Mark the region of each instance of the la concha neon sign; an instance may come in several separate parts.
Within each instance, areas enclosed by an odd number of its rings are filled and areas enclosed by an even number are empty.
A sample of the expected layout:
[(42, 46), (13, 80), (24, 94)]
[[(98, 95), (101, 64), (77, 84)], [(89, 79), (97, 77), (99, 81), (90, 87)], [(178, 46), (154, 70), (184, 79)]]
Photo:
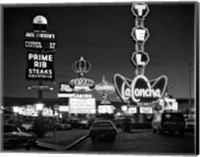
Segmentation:
[(126, 78), (119, 74), (115, 74), (114, 77), (114, 83), (118, 94), (124, 102), (134, 102), (138, 104), (150, 104), (154, 103), (159, 102), (160, 98), (162, 98), (165, 92), (167, 85), (168, 80), (166, 76), (163, 75), (156, 79), (150, 81), (143, 75), (138, 75), (132, 80)]

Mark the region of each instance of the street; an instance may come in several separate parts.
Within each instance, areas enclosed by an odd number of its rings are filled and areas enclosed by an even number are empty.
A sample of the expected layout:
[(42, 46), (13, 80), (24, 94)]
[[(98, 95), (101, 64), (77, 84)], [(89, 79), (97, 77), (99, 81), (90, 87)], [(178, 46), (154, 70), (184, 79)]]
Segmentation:
[(115, 142), (113, 143), (109, 143), (105, 141), (98, 141), (92, 142), (90, 138), (87, 139), (74, 149), (74, 151), (88, 152), (92, 152), (97, 153), (95, 152), (110, 153), (133, 153), (146, 154), (144, 153), (151, 154), (186, 154), (193, 154), (194, 152), (194, 135), (191, 133), (187, 133), (183, 136), (180, 136), (176, 134), (172, 135), (168, 134), (161, 135), (152, 133), (149, 129), (148, 131), (140, 131), (129, 133), (121, 132), (123, 133), (118, 134)]

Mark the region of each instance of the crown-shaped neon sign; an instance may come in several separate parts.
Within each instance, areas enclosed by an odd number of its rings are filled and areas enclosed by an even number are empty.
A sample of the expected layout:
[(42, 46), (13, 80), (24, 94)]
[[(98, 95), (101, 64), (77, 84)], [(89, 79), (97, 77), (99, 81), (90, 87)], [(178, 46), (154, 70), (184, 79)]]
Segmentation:
[(72, 69), (82, 77), (87, 73), (89, 72), (91, 68), (91, 64), (82, 57), (80, 59), (75, 62), (72, 66)]

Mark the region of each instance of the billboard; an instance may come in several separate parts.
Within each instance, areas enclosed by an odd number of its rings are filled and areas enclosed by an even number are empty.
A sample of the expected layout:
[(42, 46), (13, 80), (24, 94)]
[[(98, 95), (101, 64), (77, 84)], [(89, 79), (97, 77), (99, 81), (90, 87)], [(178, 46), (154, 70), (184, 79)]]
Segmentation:
[(37, 50), (41, 50), (45, 49), (45, 51), (49, 51), (56, 50), (57, 46), (56, 39), (56, 35), (54, 33), (38, 32), (25, 32), (24, 37), (24, 46), (26, 49)]
[(112, 114), (114, 111), (115, 107), (112, 105), (99, 105), (98, 108), (98, 113), (101, 114), (107, 113)]
[(26, 78), (28, 80), (38, 80), (40, 79), (52, 81), (55, 79), (54, 64), (53, 65), (54, 59), (54, 54), (52, 53), (45, 54), (29, 52), (27, 54), (27, 61)]
[(64, 106), (59, 106), (59, 111), (62, 112), (68, 112), (69, 110), (69, 106), (66, 106), (62, 105)]
[(153, 111), (152, 107), (140, 107), (140, 113), (148, 114), (152, 114), (153, 112)]
[(96, 102), (95, 98), (69, 98), (69, 113), (74, 114), (95, 114), (96, 112)]

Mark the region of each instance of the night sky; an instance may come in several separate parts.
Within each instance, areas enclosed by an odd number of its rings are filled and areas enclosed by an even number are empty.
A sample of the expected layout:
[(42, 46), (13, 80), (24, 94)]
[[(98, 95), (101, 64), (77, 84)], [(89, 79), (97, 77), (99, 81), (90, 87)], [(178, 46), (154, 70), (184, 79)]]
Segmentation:
[[(77, 4), (71, 4), (47, 5), (16, 5), (4, 6), (2, 10), (3, 34), (2, 50), (3, 74), (2, 80), (3, 92), (3, 96), (18, 97), (37, 97), (37, 92), (33, 90), (28, 90), (27, 87), (39, 83), (36, 81), (27, 81), (25, 75), (25, 71), (27, 67), (26, 55), (27, 51), (24, 47), (24, 32), (33, 30), (32, 20), (37, 15), (42, 15), (46, 17), (48, 21), (48, 32), (56, 32), (57, 40), (57, 50), (54, 54), (54, 58), (55, 82), (43, 82), (44, 85), (49, 85), (54, 88), (54, 91), (44, 93), (44, 98), (57, 98), (59, 82), (68, 81), (79, 76), (72, 69), (72, 64), (83, 56), (85, 60), (89, 61), (92, 65), (91, 71), (85, 77), (92, 79), (97, 83), (100, 83), (104, 74), (106, 78), (111, 83), (114, 74), (118, 73), (132, 80), (135, 76), (135, 68), (130, 59), (132, 54), (135, 50), (135, 43), (130, 34), (135, 24), (135, 18), (131, 11), (131, 3), (91, 4), (93, 3)], [(150, 11), (144, 22), (144, 26), (150, 31), (150, 36), (146, 42), (145, 46), (145, 50), (149, 55), (150, 61), (145, 70), (145, 76), (151, 80), (165, 74), (168, 78), (169, 87), (177, 86), (168, 92), (176, 98), (189, 98), (189, 61), (194, 67), (194, 25), (194, 3), (149, 3), (148, 4)], [(192, 84), (194, 83), (194, 70), (191, 70)], [(100, 100), (100, 95), (93, 91), (94, 96)], [(116, 100), (117, 95), (112, 95), (112, 100)], [(192, 85), (192, 98), (193, 96), (194, 85)]]

